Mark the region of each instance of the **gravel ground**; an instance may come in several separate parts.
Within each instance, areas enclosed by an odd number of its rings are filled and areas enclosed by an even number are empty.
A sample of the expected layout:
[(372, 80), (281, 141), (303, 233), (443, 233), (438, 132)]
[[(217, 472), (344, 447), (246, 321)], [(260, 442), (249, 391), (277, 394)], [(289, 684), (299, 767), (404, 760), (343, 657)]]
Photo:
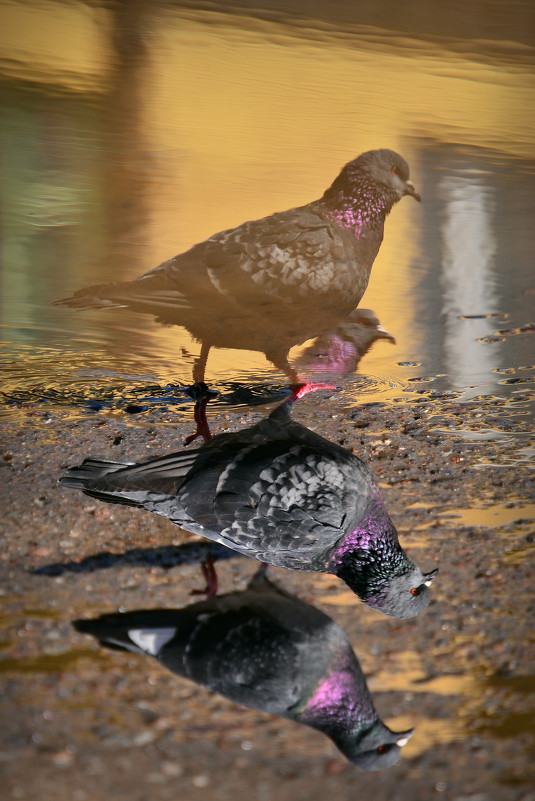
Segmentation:
[[(237, 706), (171, 674), (150, 658), (102, 650), (91, 638), (74, 632), (71, 620), (115, 610), (186, 606), (203, 579), (196, 558), (205, 550), (201, 540), (146, 512), (101, 503), (56, 485), (62, 470), (88, 456), (136, 461), (176, 449), (191, 430), (190, 420), (172, 426), (165, 410), (135, 423), (127, 415), (101, 414), (76, 420), (61, 410), (29, 412), (21, 423), (3, 423), (1, 450), (4, 538), (0, 560), (3, 627), (0, 668), (2, 675), (0, 750), (4, 797), (44, 801), (122, 799), (132, 801), (274, 799), (285, 801), (368, 798), (406, 801), (534, 801), (533, 715), (532, 578), (529, 561), (534, 539), (533, 475), (523, 460), (524, 426), (497, 403), (461, 403), (449, 399), (347, 409), (339, 398), (314, 395), (297, 404), (294, 418), (355, 452), (372, 467), (404, 545), (425, 571), (440, 566), (428, 610), (416, 620), (394, 621), (363, 607), (338, 579), (270, 568), (271, 578), (327, 613), (347, 631), (367, 677), (380, 716), (395, 730), (417, 727), (399, 765), (381, 773), (364, 773), (345, 761), (327, 738), (295, 723)], [(258, 564), (237, 556), (217, 563), (221, 593), (243, 589)], [(265, 410), (218, 416), (213, 433), (252, 424)]]

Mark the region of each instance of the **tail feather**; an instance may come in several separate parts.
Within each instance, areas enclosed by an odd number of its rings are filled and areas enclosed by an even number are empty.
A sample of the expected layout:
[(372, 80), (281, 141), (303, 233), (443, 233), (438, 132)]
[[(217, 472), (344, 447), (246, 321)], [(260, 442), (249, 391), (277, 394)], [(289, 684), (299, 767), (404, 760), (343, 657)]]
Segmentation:
[(70, 468), (64, 476), (60, 477), (59, 482), (62, 486), (81, 490), (88, 496), (105, 502), (137, 507), (144, 506), (137, 498), (89, 487), (93, 482), (119, 470), (130, 466), (134, 463), (121, 463), (103, 460), (87, 459), (79, 466)]
[(118, 308), (125, 307), (126, 304), (105, 296), (119, 284), (103, 284), (101, 285), (96, 285), (78, 290), (70, 297), (54, 301), (52, 305), (65, 305), (79, 310), (83, 310), (95, 308)]
[(157, 656), (160, 649), (176, 635), (179, 621), (180, 610), (140, 610), (125, 614), (113, 613), (96, 619), (72, 621), (74, 628), (81, 633), (89, 634), (96, 638), (102, 645), (113, 649), (131, 651), (137, 653)]
[(69, 469), (64, 476), (60, 477), (60, 484), (72, 488), (85, 490), (88, 484), (111, 473), (134, 464), (130, 462), (124, 463), (87, 458), (81, 465)]
[(129, 308), (144, 313), (159, 315), (163, 318), (172, 317), (167, 322), (176, 323), (175, 314), (191, 311), (191, 303), (184, 294), (175, 287), (169, 288), (166, 281), (162, 284), (162, 277), (160, 273), (151, 272), (146, 275), (132, 281), (120, 282), (91, 286), (76, 291), (72, 296), (55, 301), (52, 305), (64, 305), (79, 310), (113, 308)]
[(82, 492), (89, 497), (108, 503), (140, 508), (144, 508), (143, 502), (132, 497), (122, 494), (116, 494), (99, 490), (85, 489), (82, 488)]

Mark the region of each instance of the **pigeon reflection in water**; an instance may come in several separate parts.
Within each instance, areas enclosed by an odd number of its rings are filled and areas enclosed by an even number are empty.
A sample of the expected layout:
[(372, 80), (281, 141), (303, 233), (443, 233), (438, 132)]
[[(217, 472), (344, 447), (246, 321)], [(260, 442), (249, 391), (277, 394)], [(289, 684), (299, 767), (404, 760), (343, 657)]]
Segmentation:
[(385, 339), (395, 344), (395, 339), (380, 323), (373, 311), (365, 309), (356, 309), (334, 328), (314, 340), (297, 360), (295, 364), (301, 374), (344, 376), (354, 372), (360, 360), (378, 339)]
[(396, 202), (406, 195), (421, 200), (409, 178), (409, 167), (405, 160), (392, 150), (382, 149), (367, 152), (348, 163), (319, 200), (216, 234), (134, 280), (94, 286), (78, 290), (74, 295), (56, 302), (78, 309), (105, 308), (126, 308), (153, 315), (159, 323), (184, 326), (202, 346), (193, 371), (193, 379), (196, 384), (204, 381), (207, 357), (211, 346), (260, 351), (296, 385), (300, 379), (287, 360), (290, 347), (327, 332), (356, 308), (367, 286), (372, 265), (382, 243), (385, 218)]
[(400, 757), (400, 749), (413, 734), (413, 730), (397, 733), (390, 731), (378, 717), (357, 659), (345, 634), (330, 618), (312, 606), (285, 592), (269, 581), (261, 568), (245, 592), (238, 592), (201, 602), (179, 610), (145, 610), (105, 615), (97, 619), (74, 621), (77, 631), (91, 634), (106, 646), (153, 656), (172, 672), (189, 679), (239, 704), (273, 714), (283, 716), (318, 729), (331, 738), (348, 760), (366, 770), (380, 770), (394, 765)]
[(291, 569), (330, 573), (339, 576), (369, 606), (391, 617), (412, 618), (425, 609), (430, 601), (429, 588), (438, 570), (425, 574), (409, 558), (401, 546), (372, 474), (359, 458), (290, 419), (292, 404), (287, 401), (274, 409), (269, 416), (253, 426), (234, 433), (217, 435), (199, 449), (179, 452), (136, 465), (88, 459), (81, 466), (70, 469), (60, 480), (62, 485), (81, 490), (87, 495), (108, 502), (141, 507), (164, 517), (184, 529), (266, 563)]

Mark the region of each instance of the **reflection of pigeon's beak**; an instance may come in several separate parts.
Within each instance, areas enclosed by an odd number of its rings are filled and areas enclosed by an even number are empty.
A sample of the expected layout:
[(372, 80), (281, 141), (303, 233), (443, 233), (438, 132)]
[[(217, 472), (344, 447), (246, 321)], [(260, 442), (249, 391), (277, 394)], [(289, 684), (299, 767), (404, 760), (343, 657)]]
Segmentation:
[(411, 729), (405, 732), (399, 733), (399, 739), (396, 740), (396, 746), (402, 747), (407, 744), (407, 743), (414, 733), (416, 729)]
[(389, 339), (393, 344), (397, 344), (396, 343), (395, 337), (391, 334), (380, 324), (379, 323), (376, 327), (376, 331), (379, 337)]
[(404, 194), (409, 195), (415, 198), (419, 202), (421, 202), (421, 196), (416, 190), (412, 181), (408, 180), (405, 183), (405, 190)]
[(425, 586), (430, 587), (434, 579), (437, 575), (439, 571), (438, 567), (436, 569), (426, 574), (423, 574), (424, 576), (425, 581), (424, 582)]

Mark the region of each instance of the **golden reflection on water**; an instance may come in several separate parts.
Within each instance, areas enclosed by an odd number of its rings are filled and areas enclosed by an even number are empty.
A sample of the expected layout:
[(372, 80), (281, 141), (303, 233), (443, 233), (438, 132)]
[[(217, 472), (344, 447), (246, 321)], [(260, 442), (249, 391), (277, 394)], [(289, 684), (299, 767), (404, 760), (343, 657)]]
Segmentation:
[[(368, 679), (368, 687), (373, 694), (383, 692), (430, 693), (458, 698), (459, 704), (481, 697), (480, 683), (469, 673), (454, 675), (443, 675), (426, 680), (425, 674), (420, 657), (416, 652), (407, 650), (391, 654), (387, 666)], [(434, 719), (413, 715), (398, 716), (384, 721), (395, 730), (402, 730), (415, 727), (417, 731), (403, 750), (404, 757), (414, 757), (429, 750), (433, 745), (465, 739), (466, 735), (464, 719), (460, 717), (454, 718)]]
[(63, 3), (41, 1), (37, 3), (15, 2), (0, 4), (0, 74), (43, 83), (48, 82), (76, 91), (103, 90), (105, 78), (111, 66), (110, 15), (105, 9), (79, 2)]
[(463, 508), (449, 510), (440, 513), (440, 522), (453, 525), (457, 528), (459, 525), (468, 526), (476, 526), (493, 527), (507, 524), (516, 521), (521, 521), (527, 524), (532, 523), (535, 518), (535, 504), (529, 504), (525, 506), (516, 506), (508, 508), (499, 504), (481, 508)]
[[(535, 79), (527, 66), (531, 51), (525, 46), (502, 42), (508, 57), (489, 57), (489, 42), (467, 41), (465, 55), (456, 41), (431, 44), (390, 31), (357, 24), (342, 31), (317, 19), (299, 27), (237, 14), (131, 3), (128, 26), (144, 42), (130, 64), (122, 63), (119, 75), (116, 47), (121, 21), (108, 10), (79, 3), (12, 3), (3, 7), (0, 34), (0, 70), (5, 76), (66, 88), (82, 95), (90, 92), (96, 106), (109, 92), (114, 79), (129, 87), (120, 107), (123, 146), (108, 177), (111, 193), (120, 196), (109, 215), (113, 220), (128, 197), (139, 192), (137, 213), (125, 217), (104, 260), (106, 279), (111, 268), (116, 279), (134, 276), (217, 231), (318, 197), (348, 159), (367, 149), (385, 145), (402, 152), (411, 164), (414, 181), (419, 183), (418, 141), (429, 140), (496, 149), (512, 156), (534, 158), (533, 118)], [(376, 309), (384, 326), (404, 342), (418, 315), (412, 299), (423, 219), (421, 208), (404, 201), (387, 220), (386, 237), (361, 306)], [(215, 372), (254, 360), (264, 370), (264, 358), (249, 353), (213, 351), (211, 365)], [(172, 328), (158, 331), (158, 346), (169, 352), (198, 349), (185, 332)], [(102, 279), (102, 265), (72, 266), (70, 290)], [(152, 330), (153, 321), (143, 320), (139, 325)], [(387, 346), (378, 346), (379, 359)]]

